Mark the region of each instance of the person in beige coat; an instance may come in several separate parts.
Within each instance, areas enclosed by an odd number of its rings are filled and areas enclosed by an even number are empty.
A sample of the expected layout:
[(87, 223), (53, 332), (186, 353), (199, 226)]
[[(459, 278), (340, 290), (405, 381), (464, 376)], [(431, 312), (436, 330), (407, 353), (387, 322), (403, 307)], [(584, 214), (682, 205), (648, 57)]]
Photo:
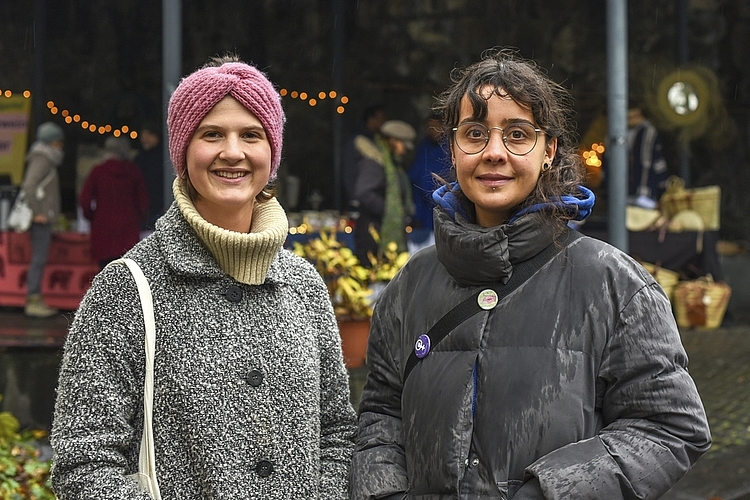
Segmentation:
[(53, 122), (44, 122), (37, 128), (35, 141), (27, 154), (26, 169), (21, 189), (26, 195), (26, 199), (33, 212), (32, 224), (29, 230), (32, 250), (32, 255), (27, 274), (27, 296), (24, 311), (28, 317), (48, 317), (58, 314), (57, 310), (46, 305), (41, 294), (43, 273), (46, 265), (52, 236), (52, 226), (61, 213), (61, 201), (59, 177), (57, 167), (62, 163), (64, 155), (63, 149), (64, 137), (62, 128)]

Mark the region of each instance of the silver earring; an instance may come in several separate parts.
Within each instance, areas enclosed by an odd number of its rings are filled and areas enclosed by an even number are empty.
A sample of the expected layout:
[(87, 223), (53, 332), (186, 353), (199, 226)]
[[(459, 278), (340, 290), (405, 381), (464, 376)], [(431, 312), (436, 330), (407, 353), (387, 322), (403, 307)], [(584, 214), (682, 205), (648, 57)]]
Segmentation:
[(546, 162), (545, 162), (542, 167), (542, 171), (544, 172), (549, 170), (550, 168), (550, 164)]

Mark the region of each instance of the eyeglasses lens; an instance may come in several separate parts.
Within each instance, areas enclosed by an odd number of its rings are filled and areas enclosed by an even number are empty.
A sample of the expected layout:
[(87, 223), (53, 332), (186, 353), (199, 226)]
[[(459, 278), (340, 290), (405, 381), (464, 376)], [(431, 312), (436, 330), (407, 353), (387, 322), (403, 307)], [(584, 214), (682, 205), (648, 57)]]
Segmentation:
[(537, 140), (537, 129), (529, 123), (520, 123), (512, 124), (502, 129), (495, 127), (489, 129), (482, 124), (476, 123), (463, 123), (454, 129), (456, 142), (459, 148), (467, 154), (476, 154), (482, 151), (487, 145), (489, 141), (491, 130), (497, 129), (501, 131), (504, 144), (510, 153), (521, 156), (525, 155), (532, 151), (536, 144)]

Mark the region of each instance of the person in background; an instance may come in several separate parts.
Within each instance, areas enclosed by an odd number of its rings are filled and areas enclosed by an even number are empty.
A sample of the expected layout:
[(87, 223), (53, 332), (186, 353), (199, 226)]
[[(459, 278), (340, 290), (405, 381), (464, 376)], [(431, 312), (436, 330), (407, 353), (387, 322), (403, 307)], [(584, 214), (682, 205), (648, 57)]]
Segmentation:
[(342, 202), (345, 210), (358, 211), (359, 203), (355, 195), (355, 186), (357, 179), (357, 166), (363, 156), (363, 150), (371, 149), (374, 144), (375, 136), (387, 119), (387, 115), (383, 106), (378, 103), (367, 107), (363, 113), (361, 123), (358, 128), (345, 144), (342, 151)]
[[(155, 231), (125, 254), (142, 268), (152, 291), (156, 328), (153, 414), (157, 476), (163, 500), (200, 500), (208, 498), (283, 500), (293, 498), (345, 500), (356, 423), (335, 315), (326, 286), (313, 265), (282, 247), (288, 231), (287, 216), (276, 198), (274, 184), (281, 159), (285, 116), (278, 91), (262, 72), (233, 55), (219, 56), (180, 81), (168, 103), (169, 151), (177, 176), (173, 184), (174, 203), (156, 223)], [(52, 484), (59, 500), (147, 498), (128, 475), (136, 472), (142, 431), (144, 376), (144, 324), (138, 292), (127, 266), (114, 262), (98, 274), (83, 299), (66, 338), (51, 435), (53, 453)]]
[[(639, 99), (631, 96), (627, 113), (628, 139), (628, 191), (627, 204), (654, 210), (658, 208), (659, 200), (666, 190), (666, 183), (669, 173), (659, 132), (650, 120), (645, 116), (642, 106), (638, 103)], [(606, 151), (602, 158), (601, 178), (599, 185), (602, 197), (607, 197), (609, 192), (607, 178), (610, 167)]]
[(79, 204), (84, 215), (91, 223), (90, 245), (92, 258), (97, 261), (102, 270), (109, 262), (122, 256), (140, 240), (141, 225), (146, 219), (149, 203), (147, 188), (138, 166), (130, 160), (132, 153), (130, 146), (130, 139), (123, 137), (108, 137), (104, 143), (105, 156), (104, 161), (94, 167), (88, 175), (83, 185), (79, 198)]
[(44, 301), (42, 295), (42, 281), (51, 243), (53, 226), (61, 214), (61, 199), (59, 175), (57, 169), (62, 163), (64, 156), (64, 134), (62, 128), (53, 122), (44, 122), (36, 129), (36, 140), (32, 144), (27, 154), (25, 175), (20, 189), (27, 194), (26, 199), (33, 213), (32, 223), (29, 230), (32, 254), (27, 274), (27, 295), (24, 310), (26, 316), (38, 318), (50, 317), (58, 313), (57, 309), (48, 306)]
[(421, 246), (425, 246), (434, 242), (433, 233), (433, 210), (432, 193), (437, 185), (435, 174), (444, 175), (449, 169), (451, 164), (447, 144), (441, 142), (442, 136), (442, 121), (439, 115), (432, 113), (425, 120), (425, 135), (416, 147), (413, 161), (408, 172), (412, 185), (414, 208), (412, 241), (417, 234), (422, 234)]
[(146, 121), (140, 129), (138, 137), (140, 147), (134, 161), (139, 167), (147, 188), (149, 201), (148, 214), (142, 226), (143, 231), (152, 231), (156, 220), (164, 213), (164, 157), (161, 139), (162, 129), (157, 122)]
[[(358, 176), (355, 186), (355, 195), (359, 203), (359, 215), (357, 219), (354, 233), (355, 239), (355, 254), (363, 265), (370, 267), (370, 257), (377, 258), (379, 251), (384, 251), (389, 242), (396, 242), (399, 252), (407, 251), (405, 227), (413, 214), (412, 192), (408, 177), (404, 168), (405, 158), (408, 151), (412, 150), (416, 132), (412, 126), (402, 120), (389, 120), (382, 125), (372, 144), (366, 145), (360, 140), (360, 145), (363, 157), (357, 165)], [(380, 241), (376, 242), (371, 232), (373, 229), (378, 233)]]
[(454, 70), (451, 85), (438, 99), (435, 108), (444, 118), (455, 179), (436, 189), (435, 245), (416, 252), (379, 296), (372, 319), (367, 356), (368, 373), (359, 408), (359, 429), (351, 476), (352, 499), (589, 499), (660, 498), (710, 446), (709, 426), (699, 394), (687, 370), (687, 358), (668, 298), (650, 274), (626, 254), (605, 242), (576, 233), (567, 224), (588, 217), (594, 204), (593, 193), (581, 185), (585, 171), (577, 151), (569, 91), (552, 81), (536, 64), (507, 49), (493, 49), (472, 65)]
[(669, 173), (658, 130), (645, 116), (640, 106), (633, 104), (628, 110), (627, 116), (629, 155), (629, 171), (628, 204), (654, 209), (657, 208), (659, 200), (666, 189), (666, 183)]

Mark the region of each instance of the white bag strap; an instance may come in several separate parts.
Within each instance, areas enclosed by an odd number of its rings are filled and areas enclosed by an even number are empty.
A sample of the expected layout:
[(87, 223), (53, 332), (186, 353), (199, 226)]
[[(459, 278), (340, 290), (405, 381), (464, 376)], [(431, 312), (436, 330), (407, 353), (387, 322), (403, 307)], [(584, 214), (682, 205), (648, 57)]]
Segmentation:
[(51, 181), (54, 178), (56, 171), (54, 167), (49, 173), (38, 185), (35, 193), (37, 200), (41, 200), (44, 196), (44, 191), (46, 187)]
[[(152, 424), (154, 376), (155, 338), (155, 325), (152, 295), (147, 279), (136, 262), (128, 258), (123, 258), (112, 262), (115, 263), (121, 262), (126, 264), (134, 277), (138, 290), (142, 307), (145, 327), (145, 349), (146, 359), (144, 393), (144, 424), (139, 459), (139, 472), (150, 477), (156, 495), (160, 494), (156, 474), (155, 456)], [(159, 499), (160, 495), (153, 497)]]

